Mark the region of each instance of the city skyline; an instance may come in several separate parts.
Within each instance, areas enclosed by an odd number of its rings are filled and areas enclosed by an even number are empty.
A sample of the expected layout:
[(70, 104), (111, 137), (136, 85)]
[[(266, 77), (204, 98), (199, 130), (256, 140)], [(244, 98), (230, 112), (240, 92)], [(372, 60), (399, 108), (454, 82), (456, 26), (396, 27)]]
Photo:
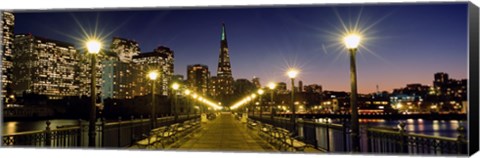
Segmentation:
[[(109, 29), (119, 27), (104, 42), (109, 43), (114, 36), (137, 40), (142, 52), (147, 52), (161, 45), (165, 45), (175, 51), (175, 74), (186, 75), (185, 69), (188, 65), (203, 64), (215, 69), (218, 61), (221, 33), (221, 23), (228, 25), (229, 51), (234, 79), (245, 78), (251, 80), (254, 76), (259, 77), (263, 87), (269, 81), (288, 82), (285, 72), (287, 67), (293, 65), (302, 70), (297, 80), (302, 80), (304, 85), (319, 84), (326, 90), (349, 91), (347, 51), (337, 45), (339, 40), (332, 37), (341, 27), (341, 19), (345, 22), (354, 24), (358, 16), (363, 27), (373, 26), (366, 33), (366, 49), (361, 47), (358, 54), (358, 77), (360, 93), (376, 92), (376, 84), (382, 90), (391, 91), (411, 83), (432, 84), (434, 73), (443, 72), (450, 74), (451, 78), (460, 79), (467, 78), (467, 16), (465, 4), (418, 4), (405, 7), (401, 5), (350, 5), (363, 7), (348, 7), (347, 5), (338, 7), (322, 6), (308, 7), (270, 8), (197, 9), (188, 10), (174, 9), (165, 9), (154, 11), (141, 10), (92, 12), (72, 13), (59, 12), (51, 13), (16, 13), (15, 34), (28, 32), (40, 36), (74, 43), (81, 52), (80, 43), (70, 36), (82, 37), (81, 30), (75, 20), (92, 31), (98, 14), (98, 28)], [(157, 12), (154, 17), (148, 15), (153, 12)], [(216, 75), (216, 70), (211, 69), (211, 73)], [(42, 25), (37, 24), (43, 20)], [(132, 31), (137, 29), (141, 32)]]

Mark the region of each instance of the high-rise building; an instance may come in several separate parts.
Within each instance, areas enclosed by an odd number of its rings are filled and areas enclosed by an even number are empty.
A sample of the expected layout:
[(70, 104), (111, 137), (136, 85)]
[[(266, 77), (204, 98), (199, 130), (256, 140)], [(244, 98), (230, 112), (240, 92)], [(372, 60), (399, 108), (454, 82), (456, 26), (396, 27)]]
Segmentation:
[(13, 66), (12, 59), (12, 52), (14, 45), (13, 46), (14, 34), (14, 22), (15, 18), (13, 13), (7, 12), (0, 12), (0, 16), (1, 18), (0, 23), (1, 29), (0, 27), (1, 49), (0, 47), (1, 61), (2, 65), (1, 66), (2, 69), (1, 74), (1, 96), (2, 98), (6, 98), (6, 96), (12, 94), (12, 70)]
[(217, 99), (218, 95), (218, 78), (215, 76), (211, 76), (209, 80), (208, 89), (209, 89), (208, 92), (209, 92), (208, 95), (213, 99)]
[(433, 84), (434, 90), (437, 95), (443, 95), (445, 94), (447, 90), (446, 88), (449, 81), (449, 77), (447, 73), (439, 72), (434, 74), (434, 80)]
[(287, 84), (284, 82), (279, 82), (277, 85), (277, 89), (279, 93), (287, 93)]
[(192, 90), (202, 95), (207, 95), (208, 93), (208, 84), (210, 76), (210, 73), (208, 69), (208, 66), (199, 64), (194, 64), (196, 65), (188, 65), (187, 68), (187, 81), (190, 88), (192, 88)]
[(254, 76), (252, 80), (252, 82), (258, 90), (260, 87), (261, 89), (260, 78)]
[(233, 84), (234, 80), (232, 74), (228, 47), (226, 31), (225, 24), (222, 24), (222, 30), (221, 39), (220, 46), (221, 44), (219, 59), (217, 73), (217, 83), (218, 85), (216, 89), (217, 91), (218, 92), (214, 93), (218, 95), (217, 99), (221, 100), (225, 100), (226, 99), (233, 94)]
[(313, 84), (305, 86), (304, 87), (304, 92), (311, 93), (316, 93), (321, 94), (323, 90), (322, 91), (322, 86), (317, 84)]
[(256, 92), (257, 87), (256, 86), (256, 85), (249, 80), (247, 79), (237, 79), (234, 84), (234, 93), (238, 96), (245, 96), (251, 94), (252, 92)]
[(139, 76), (143, 76), (136, 79), (137, 85), (135, 89), (136, 96), (148, 95), (151, 91), (149, 87), (151, 87), (151, 81), (145, 77), (147, 73), (153, 70), (160, 72), (159, 80), (157, 78), (157, 86), (158, 92), (155, 94), (168, 95), (169, 85), (171, 81), (173, 73), (174, 67), (174, 51), (167, 47), (161, 46), (150, 52), (140, 53), (139, 55), (133, 56), (133, 60), (137, 65), (139, 70)]
[(115, 57), (107, 59), (102, 61), (102, 84), (101, 89), (102, 99), (110, 98), (115, 99), (132, 99), (135, 95), (135, 91), (136, 85), (135, 80), (143, 76), (138, 76), (139, 70), (137, 70), (137, 66), (132, 60), (133, 56), (140, 54), (140, 49), (138, 43), (135, 41), (121, 38), (117, 37), (113, 37), (110, 48), (110, 52), (112, 52)]
[(14, 50), (15, 54), (13, 57), (13, 79), (14, 83), (13, 90), (15, 94), (22, 95), (25, 93), (30, 93), (49, 96), (52, 99), (59, 99), (64, 96), (74, 96), (78, 95), (79, 87), (76, 81), (76, 77), (82, 72), (77, 71), (79, 60), (77, 52), (73, 44), (58, 41), (31, 35), (32, 34), (24, 34), (20, 35), (16, 35), (14, 42)]

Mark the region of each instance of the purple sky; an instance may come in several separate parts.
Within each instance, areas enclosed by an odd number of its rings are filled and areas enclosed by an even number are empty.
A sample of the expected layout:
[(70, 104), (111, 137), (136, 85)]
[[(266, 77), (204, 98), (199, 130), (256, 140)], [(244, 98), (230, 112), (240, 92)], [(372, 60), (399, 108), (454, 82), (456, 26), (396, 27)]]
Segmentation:
[(138, 41), (143, 52), (147, 52), (162, 44), (175, 50), (175, 73), (185, 75), (187, 64), (204, 64), (209, 66), (212, 75), (216, 75), (216, 71), (220, 46), (221, 30), (221, 23), (225, 22), (226, 26), (233, 74), (235, 79), (244, 78), (260, 77), (264, 86), (268, 81), (285, 82), (289, 83), (285, 73), (287, 67), (294, 66), (302, 70), (297, 79), (303, 81), (304, 85), (313, 84), (321, 84), (325, 90), (334, 90), (349, 91), (349, 60), (347, 52), (339, 42), (343, 29), (342, 23), (353, 28), (358, 20), (358, 28), (364, 31), (365, 40), (357, 55), (358, 88), (360, 93), (370, 93), (376, 91), (376, 84), (382, 90), (391, 91), (411, 83), (432, 84), (434, 72), (445, 72), (455, 79), (467, 78), (467, 3), (444, 3), (440, 4), (432, 4), (362, 5), (274, 7), (261, 8), (257, 7), (245, 8), (221, 8), (129, 10), (115, 10), (74, 12), (68, 11), (44, 12), (16, 12), (15, 33), (30, 33), (40, 36), (70, 42), (80, 46), (82, 44), (71, 36), (82, 37), (81, 24), (89, 33), (94, 31), (95, 22), (103, 35), (112, 32), (107, 37), (109, 43), (113, 35)]

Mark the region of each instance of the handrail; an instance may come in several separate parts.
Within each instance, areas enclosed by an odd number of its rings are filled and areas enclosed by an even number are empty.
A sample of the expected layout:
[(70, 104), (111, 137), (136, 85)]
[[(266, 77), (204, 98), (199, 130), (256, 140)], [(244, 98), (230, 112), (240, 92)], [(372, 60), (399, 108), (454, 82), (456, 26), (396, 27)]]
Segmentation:
[(9, 134), (3, 135), (3, 137), (19, 136), (23, 135), (27, 135), (38, 134), (43, 133), (47, 130), (37, 130), (33, 131), (30, 131), (20, 132)]
[(445, 137), (439, 136), (435, 136), (420, 134), (412, 133), (408, 133), (407, 136), (417, 137), (431, 139), (435, 139), (443, 141), (447, 141), (456, 142), (458, 141), (457, 138)]

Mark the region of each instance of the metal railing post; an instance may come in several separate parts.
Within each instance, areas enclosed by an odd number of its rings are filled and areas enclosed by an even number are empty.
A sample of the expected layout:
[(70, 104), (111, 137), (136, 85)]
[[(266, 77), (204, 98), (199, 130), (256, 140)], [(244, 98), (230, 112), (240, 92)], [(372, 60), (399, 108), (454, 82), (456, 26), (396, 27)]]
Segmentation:
[(400, 143), (400, 152), (404, 153), (408, 153), (408, 136), (405, 129), (406, 124), (403, 122), (402, 121), (399, 125), (400, 129), (399, 128), (400, 140), (401, 138)]
[(343, 141), (344, 140), (343, 144), (343, 148), (346, 153), (347, 151), (347, 141), (348, 143), (347, 136), (348, 132), (347, 127), (348, 125), (346, 121), (344, 120), (342, 125), (343, 135), (342, 133), (343, 137)]
[(118, 135), (117, 142), (117, 147), (121, 147), (121, 127), (122, 123), (121, 120), (122, 122), (122, 117), (120, 117), (122, 116), (118, 117), (118, 121), (117, 128), (118, 126), (117, 130), (118, 128), (118, 132), (117, 135), (118, 133), (117, 137)]
[(80, 118), (78, 121), (79, 130), (78, 128), (77, 138), (76, 142), (77, 140), (77, 147), (81, 147), (82, 145), (82, 132), (83, 134), (82, 130), (83, 132), (82, 128), (83, 130), (82, 125), (82, 121)]
[(372, 149), (373, 149), (372, 144), (375, 144), (371, 142), (374, 141), (375, 141), (374, 138), (373, 139), (369, 131), (370, 126), (367, 124), (365, 128), (365, 131), (367, 136), (366, 141), (367, 139), (367, 152), (369, 153), (373, 152)]
[(326, 139), (327, 151), (330, 152), (330, 144), (329, 129), (330, 126), (328, 118), (326, 118)]
[(145, 131), (144, 128), (143, 115), (140, 115), (141, 125), (141, 133), (140, 131), (141, 135), (143, 135), (144, 131)]
[(135, 137), (134, 130), (133, 126), (134, 128), (133, 124), (134, 120), (134, 116), (133, 115), (129, 118), (131, 118), (130, 127), (130, 133), (131, 131), (130, 135), (131, 133), (130, 145), (134, 145), (133, 144)]
[(51, 135), (51, 131), (50, 126), (51, 122), (47, 120), (46, 123), (45, 138), (45, 146), (47, 147), (51, 147), (51, 139), (52, 139)]
[(102, 141), (98, 144), (101, 145), (101, 147), (104, 147), (105, 145), (105, 124), (106, 122), (104, 117), (102, 117), (101, 120), (101, 129), (100, 133), (101, 135), (101, 139), (98, 141)]
[(458, 133), (459, 131), (459, 136), (457, 138), (457, 154), (467, 154), (468, 150), (468, 147), (466, 141), (466, 137), (465, 135), (466, 131), (463, 125), (460, 125), (457, 129)]

